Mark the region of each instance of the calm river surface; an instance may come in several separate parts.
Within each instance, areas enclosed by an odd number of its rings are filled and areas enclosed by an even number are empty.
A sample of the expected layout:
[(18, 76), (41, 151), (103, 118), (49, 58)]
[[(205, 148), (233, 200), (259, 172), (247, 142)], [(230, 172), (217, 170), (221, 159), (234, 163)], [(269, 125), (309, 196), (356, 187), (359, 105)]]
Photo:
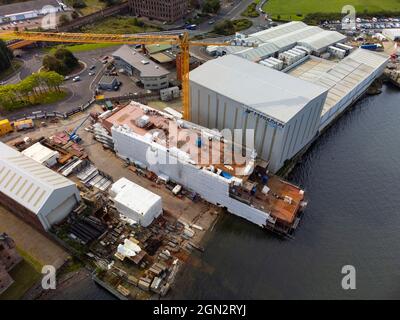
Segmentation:
[[(222, 218), (208, 239), (205, 252), (197, 257), (184, 269), (169, 297), (175, 299), (310, 299), (318, 298), (333, 299), (353, 299), (357, 298), (386, 299), (400, 298), (400, 101), (400, 92), (392, 87), (385, 86), (381, 95), (364, 98), (332, 126), (313, 146), (288, 178), (306, 188), (309, 203), (294, 240), (281, 240), (253, 225), (231, 215)], [(81, 286), (70, 295), (66, 292), (67, 297), (78, 299), (105, 299), (104, 292), (96, 286), (88, 285), (86, 290)], [(341, 270), (344, 265), (353, 265), (356, 269), (356, 290), (345, 291), (341, 287)]]
[[(226, 216), (216, 227), (206, 247), (206, 251), (200, 257), (202, 261), (186, 268), (178, 282), (172, 298), (193, 299), (312, 299), (316, 298), (337, 299), (367, 298), (386, 299), (400, 298), (400, 101), (400, 91), (385, 85), (383, 94), (363, 98), (341, 118), (318, 140), (292, 172), (290, 179), (306, 188), (309, 203), (294, 241), (283, 241), (234, 216)], [(353, 265), (356, 269), (356, 290), (344, 291), (341, 286), (341, 270), (343, 265)]]

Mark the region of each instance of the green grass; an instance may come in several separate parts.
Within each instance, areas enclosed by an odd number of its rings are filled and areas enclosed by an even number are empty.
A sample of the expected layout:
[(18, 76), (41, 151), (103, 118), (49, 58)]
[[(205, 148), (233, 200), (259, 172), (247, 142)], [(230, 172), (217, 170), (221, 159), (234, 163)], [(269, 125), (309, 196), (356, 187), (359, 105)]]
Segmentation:
[(138, 25), (138, 20), (132, 17), (121, 16), (117, 17), (110, 17), (103, 20), (87, 26), (82, 28), (82, 31), (86, 33), (97, 33), (110, 34), (131, 34), (144, 32), (148, 32), (159, 31), (160, 29), (156, 27), (143, 24), (143, 26)]
[(353, 5), (358, 13), (363, 13), (367, 12), (370, 13), (386, 11), (400, 11), (400, 2), (396, 0), (331, 0), (327, 1), (315, 0), (269, 0), (262, 9), (272, 16), (272, 18), (277, 19), (279, 15), (281, 20), (302, 20), (307, 14), (316, 12), (329, 13), (340, 13), (344, 5)]
[(237, 32), (248, 29), (249, 28), (253, 25), (252, 21), (251, 21), (247, 19), (237, 19), (232, 21), (235, 27), (235, 32)]
[(63, 45), (59, 46), (50, 48), (46, 48), (45, 51), (46, 51), (50, 54), (54, 54), (57, 49), (61, 47), (62, 47), (72, 52), (72, 53), (76, 53), (80, 52), (89, 51), (115, 46), (118, 44), (110, 43), (90, 43), (86, 44), (69, 45), (65, 46)]
[(8, 68), (8, 69), (1, 72), (0, 73), (0, 80), (1, 82), (4, 78), (5, 79), (10, 76), (22, 66), (22, 62), (18, 60), (13, 60), (12, 63), (12, 67)]
[(0, 296), (0, 300), (16, 300), (21, 298), (34, 284), (38, 282), (41, 276), (42, 264), (22, 249), (18, 247), (17, 250), (20, 255), (23, 259), (20, 263), (11, 270), (10, 275), (15, 282)]
[(35, 269), (31, 264), (24, 260), (16, 266), (10, 271), (10, 275), (15, 281), (4, 293), (0, 295), (0, 300), (17, 300), (21, 298), (34, 284), (38, 282), (41, 276), (41, 273), (35, 270)]
[(43, 264), (39, 262), (25, 251), (18, 247), (17, 250), (21, 257), (33, 267), (37, 272), (41, 273), (41, 272), (43, 265)]

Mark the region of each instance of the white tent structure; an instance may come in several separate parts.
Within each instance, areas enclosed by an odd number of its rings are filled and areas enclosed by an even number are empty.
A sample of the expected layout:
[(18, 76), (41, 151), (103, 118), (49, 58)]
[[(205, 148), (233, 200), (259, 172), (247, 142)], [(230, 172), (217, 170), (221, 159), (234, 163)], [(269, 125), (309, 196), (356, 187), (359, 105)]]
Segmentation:
[(137, 221), (141, 225), (145, 227), (149, 226), (155, 218), (157, 218), (162, 212), (162, 201), (161, 197), (144, 188), (125, 178), (122, 178), (113, 184), (110, 190), (110, 196), (113, 201), (118, 212), (130, 219)]
[(23, 153), (22, 154), (34, 160), (39, 163), (48, 167), (51, 167), (57, 164), (57, 159), (60, 157), (59, 152), (50, 149), (44, 146), (39, 142), (37, 142), (30, 147), (21, 152)]
[(80, 195), (78, 190), (76, 184), (30, 158), (24, 155), (3, 143), (0, 143), (0, 202), (14, 212), (23, 218), (33, 222), (37, 222), (47, 231), (52, 225), (62, 220), (70, 213), (80, 200)]

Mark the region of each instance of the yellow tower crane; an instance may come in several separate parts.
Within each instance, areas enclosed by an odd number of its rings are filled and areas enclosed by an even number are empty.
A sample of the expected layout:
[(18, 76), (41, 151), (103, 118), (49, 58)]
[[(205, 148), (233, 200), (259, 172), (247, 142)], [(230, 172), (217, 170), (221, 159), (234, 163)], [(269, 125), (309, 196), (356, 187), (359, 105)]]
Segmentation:
[(258, 44), (240, 41), (224, 42), (218, 42), (214, 43), (206, 42), (191, 41), (188, 32), (179, 35), (175, 34), (168, 35), (162, 34), (136, 34), (102, 34), (80, 33), (66, 33), (62, 32), (58, 33), (43, 32), (14, 31), (10, 32), (0, 32), (0, 38), (24, 40), (32, 43), (36, 41), (49, 42), (76, 43), (104, 43), (127, 44), (139, 44), (143, 45), (158, 44), (163, 44), (176, 45), (180, 47), (180, 69), (182, 82), (183, 118), (190, 121), (190, 92), (189, 83), (190, 47), (199, 46), (239, 46), (254, 47)]

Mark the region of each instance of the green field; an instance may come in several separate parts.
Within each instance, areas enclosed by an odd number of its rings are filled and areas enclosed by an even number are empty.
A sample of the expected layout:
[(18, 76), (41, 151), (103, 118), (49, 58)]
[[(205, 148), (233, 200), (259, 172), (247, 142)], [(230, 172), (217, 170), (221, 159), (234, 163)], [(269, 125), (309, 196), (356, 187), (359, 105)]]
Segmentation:
[(340, 13), (344, 5), (353, 5), (358, 13), (368, 13), (373, 14), (374, 12), (391, 11), (396, 12), (400, 11), (400, 0), (330, 0), (326, 1), (316, 0), (269, 0), (263, 7), (264, 11), (271, 15), (275, 19), (280, 18), (282, 20), (301, 20), (309, 13), (321, 12), (324, 13)]

